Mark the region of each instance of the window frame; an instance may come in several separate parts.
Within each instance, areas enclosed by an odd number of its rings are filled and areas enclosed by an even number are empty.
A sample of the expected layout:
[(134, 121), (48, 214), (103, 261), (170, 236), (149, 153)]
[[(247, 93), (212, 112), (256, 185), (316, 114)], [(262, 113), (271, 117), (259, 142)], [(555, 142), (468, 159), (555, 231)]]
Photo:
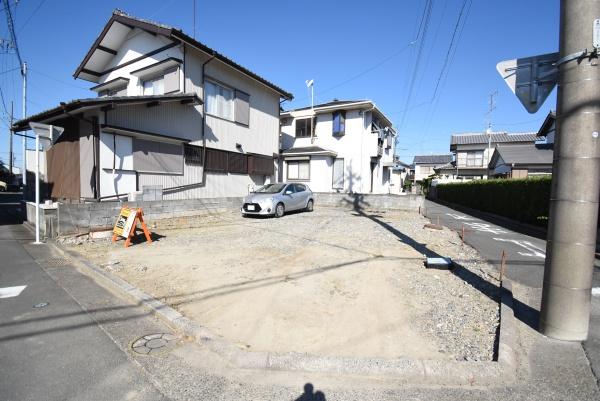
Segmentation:
[[(302, 117), (304, 118), (299, 118), (295, 119), (295, 126), (294, 128), (295, 138), (310, 138), (312, 135), (312, 131), (313, 127), (312, 126), (313, 122), (313, 118), (311, 117)], [(307, 130), (308, 134), (306, 135), (298, 135), (298, 122), (300, 122), (301, 121), (309, 121), (308, 127), (305, 123), (305, 128), (309, 128)]]
[[(345, 159), (343, 158), (333, 158), (332, 169), (332, 189), (337, 190), (342, 190), (344, 189), (345, 181), (344, 173), (345, 167)], [(342, 164), (342, 172), (341, 187), (336, 187), (335, 184), (335, 164), (336, 160), (341, 160)]]
[[(236, 123), (235, 118), (235, 93), (236, 89), (219, 81), (209, 78), (204, 79), (204, 105), (203, 109), (205, 114), (217, 118)], [(208, 107), (209, 105), (209, 98), (207, 94), (206, 87), (206, 83), (209, 83), (217, 88), (228, 90), (231, 94), (231, 99), (229, 100), (231, 113), (229, 117), (219, 114), (219, 105), (217, 100), (216, 109), (216, 114), (209, 111)], [(218, 94), (217, 92), (217, 99), (220, 94), (220, 89)]]
[[(332, 135), (335, 136), (341, 136), (345, 135), (346, 117), (346, 111), (344, 110), (337, 110), (332, 113)], [(338, 126), (336, 132), (336, 115), (338, 116), (338, 120), (337, 124)]]
[[(310, 181), (311, 170), (310, 159), (308, 160), (294, 160), (286, 161), (286, 176), (287, 180), (296, 182), (297, 181)], [(308, 164), (308, 177), (306, 178), (300, 178), (300, 163), (304, 163)], [(289, 174), (289, 170), (290, 164), (297, 164), (298, 166), (298, 170), (297, 177), (295, 178), (291, 178)]]
[[(466, 154), (465, 162), (466, 167), (483, 167), (484, 165), (484, 151), (481, 151), (477, 150), (479, 151), (467, 151)], [(480, 163), (478, 165), (477, 160), (481, 159)]]
[[(154, 76), (151, 78), (149, 78), (141, 80), (141, 85), (142, 95), (145, 96), (153, 96), (164, 95), (164, 74), (160, 75)], [(154, 93), (154, 83), (154, 82), (162, 80), (162, 93)], [(152, 94), (146, 94), (145, 91), (145, 84), (148, 82), (152, 82), (153, 84), (152, 86), (153, 92)]]

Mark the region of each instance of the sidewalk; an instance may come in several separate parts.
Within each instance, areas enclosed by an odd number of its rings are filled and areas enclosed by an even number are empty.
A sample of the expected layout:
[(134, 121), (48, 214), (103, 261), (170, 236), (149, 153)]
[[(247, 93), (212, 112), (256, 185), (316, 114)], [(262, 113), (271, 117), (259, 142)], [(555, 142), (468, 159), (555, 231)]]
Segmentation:
[[(0, 287), (24, 287), (21, 292), (13, 292), (13, 296), (0, 299), (0, 388), (2, 400), (118, 400), (122, 399), (141, 400), (161, 400), (166, 399), (140, 370), (100, 327), (101, 323), (80, 307), (76, 301), (39, 266), (37, 262), (59, 265), (60, 260), (53, 255), (47, 245), (32, 245), (33, 238), (30, 231), (22, 225), (0, 225), (0, 253), (2, 261), (0, 272)], [(96, 284), (87, 287), (88, 296), (107, 296)], [(129, 318), (138, 318), (134, 310), (129, 310)]]
[[(479, 251), (492, 265), (500, 266), (499, 257), (503, 249), (507, 254), (507, 277), (519, 285), (515, 286), (530, 295), (530, 304), (516, 301), (515, 315), (528, 325), (537, 330), (537, 325), (540, 307), (546, 244), (544, 240), (517, 233), (506, 228), (502, 227), (430, 201), (426, 201), (425, 214), (433, 221), (439, 220), (441, 224), (453, 230), (460, 231), (465, 228), (465, 242)], [(597, 381), (600, 373), (600, 296), (593, 296), (590, 322), (589, 339), (582, 344)], [(593, 275), (593, 288), (600, 288), (600, 266), (597, 259)]]

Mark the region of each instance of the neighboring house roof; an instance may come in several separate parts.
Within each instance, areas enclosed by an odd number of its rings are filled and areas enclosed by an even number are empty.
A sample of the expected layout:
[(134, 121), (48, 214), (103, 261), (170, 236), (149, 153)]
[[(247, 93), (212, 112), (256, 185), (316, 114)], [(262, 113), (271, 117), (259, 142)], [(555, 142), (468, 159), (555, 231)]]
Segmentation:
[(556, 118), (556, 116), (555, 112), (551, 111), (549, 113), (542, 124), (536, 135), (538, 137), (544, 137), (548, 135), (549, 133), (555, 129), (554, 126)]
[(456, 171), (456, 166), (454, 162), (453, 161), (443, 165), (435, 167), (434, 170), (434, 171), (438, 172), (439, 171)]
[(336, 152), (329, 150), (316, 146), (309, 146), (307, 147), (299, 147), (287, 149), (282, 152), (282, 156), (293, 156), (314, 155), (321, 155), (336, 156), (337, 154)]
[(453, 160), (453, 154), (445, 154), (443, 155), (424, 155), (414, 156), (413, 164), (430, 164), (439, 165), (448, 163)]
[(294, 111), (307, 110), (312, 108), (316, 109), (332, 107), (341, 107), (358, 103), (371, 103), (371, 101), (367, 99), (363, 99), (359, 100), (334, 100), (329, 102), (317, 104), (311, 107), (312, 106), (303, 107), (294, 109), (286, 110), (286, 112)]
[[(380, 117), (386, 121), (390, 128), (394, 125), (389, 118), (379, 109), (373, 101), (366, 99), (362, 99), (360, 100), (333, 100), (333, 101), (310, 106), (293, 109), (283, 111), (280, 115), (282, 117), (286, 117), (291, 116), (291, 113), (301, 111), (309, 110), (313, 109), (315, 113), (339, 110), (347, 110), (359, 108), (371, 109)], [(392, 128), (392, 132), (396, 133)]]
[[(491, 143), (505, 143), (534, 142), (536, 139), (536, 133), (532, 132), (519, 133), (497, 132), (493, 132), (491, 135)], [(453, 150), (458, 145), (484, 144), (488, 144), (489, 138), (489, 134), (485, 133), (463, 133), (461, 134), (455, 134), (451, 135), (450, 149)]]
[(15, 122), (12, 127), (15, 132), (29, 130), (29, 122), (46, 122), (61, 117), (66, 117), (70, 113), (80, 112), (109, 105), (122, 105), (145, 104), (172, 102), (192, 103), (203, 104), (196, 94), (179, 94), (156, 95), (100, 97), (81, 99), (76, 99), (66, 103), (61, 102), (59, 106), (49, 109)]
[[(268, 87), (278, 93), (284, 98), (289, 100), (293, 99), (293, 95), (253, 72), (242, 66), (211, 48), (187, 35), (180, 29), (155, 22), (134, 17), (116, 9), (98, 37), (95, 41), (74, 73), (74, 77), (98, 83), (100, 77), (108, 72), (93, 70), (94, 61), (105, 60), (112, 55), (116, 55), (117, 50), (109, 46), (115, 38), (124, 38), (130, 29), (138, 28), (154, 34), (158, 34), (169, 38), (178, 43), (183, 42), (209, 55)], [(114, 31), (111, 30), (116, 22)]]
[(497, 164), (500, 157), (506, 165), (552, 165), (553, 161), (553, 150), (545, 148), (541, 149), (532, 144), (525, 144), (521, 145), (500, 145), (496, 146), (495, 150), (489, 165), (491, 169)]

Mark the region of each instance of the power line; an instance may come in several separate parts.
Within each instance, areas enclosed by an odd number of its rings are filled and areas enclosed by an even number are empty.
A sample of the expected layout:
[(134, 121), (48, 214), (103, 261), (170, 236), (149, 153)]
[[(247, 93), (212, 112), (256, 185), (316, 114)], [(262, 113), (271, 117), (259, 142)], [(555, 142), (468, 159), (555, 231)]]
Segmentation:
[(37, 7), (35, 9), (32, 13), (27, 19), (21, 26), (18, 31), (19, 33), (24, 29), (27, 24), (33, 17), (46, 1), (47, 0), (41, 0)]
[(28, 70), (45, 77), (68, 86), (74, 87), (82, 90), (89, 91), (89, 88), (86, 88), (73, 83), (70, 83), (59, 79), (37, 70), (30, 67), (29, 66)]
[(14, 27), (14, 23), (10, 6), (8, 0), (3, 0), (4, 5), (6, 12), (8, 29), (11, 36), (11, 39), (13, 43), (17, 57), (19, 61), (19, 65), (21, 66), (21, 73), (24, 74), (24, 72), (22, 68), (23, 64), (19, 49), (15, 32)]
[[(427, 0), (425, 5), (424, 12), (417, 36), (417, 41), (420, 35), (421, 39), (417, 53), (414, 67), (412, 75), (410, 82), (404, 109), (408, 109), (409, 107), (415, 82), (419, 72), (419, 66), (422, 53), (426, 39), (426, 37), (430, 22), (433, 5), (432, 0)], [(403, 126), (407, 113), (404, 113), (400, 122), (399, 127), (400, 129)]]

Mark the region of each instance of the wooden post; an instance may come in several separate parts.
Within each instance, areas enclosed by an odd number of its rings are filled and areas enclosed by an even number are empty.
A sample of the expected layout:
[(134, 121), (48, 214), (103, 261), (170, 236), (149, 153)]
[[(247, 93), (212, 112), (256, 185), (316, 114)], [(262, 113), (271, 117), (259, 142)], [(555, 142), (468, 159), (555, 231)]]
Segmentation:
[(505, 250), (502, 250), (501, 258), (500, 275), (500, 283), (501, 285), (504, 277), (506, 264), (506, 254)]

